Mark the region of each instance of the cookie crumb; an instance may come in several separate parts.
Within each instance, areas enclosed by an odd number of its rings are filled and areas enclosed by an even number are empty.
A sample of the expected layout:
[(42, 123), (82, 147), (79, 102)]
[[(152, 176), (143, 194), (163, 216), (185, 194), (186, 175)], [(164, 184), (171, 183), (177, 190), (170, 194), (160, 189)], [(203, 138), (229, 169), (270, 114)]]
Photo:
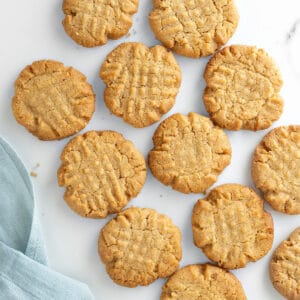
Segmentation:
[(33, 170), (35, 170), (39, 168), (40, 167), (40, 163), (37, 163), (33, 168)]
[(32, 169), (30, 173), (30, 176), (32, 177), (36, 177), (39, 175), (35, 172), (33, 171), (37, 170), (40, 166), (40, 163), (36, 163), (36, 164)]

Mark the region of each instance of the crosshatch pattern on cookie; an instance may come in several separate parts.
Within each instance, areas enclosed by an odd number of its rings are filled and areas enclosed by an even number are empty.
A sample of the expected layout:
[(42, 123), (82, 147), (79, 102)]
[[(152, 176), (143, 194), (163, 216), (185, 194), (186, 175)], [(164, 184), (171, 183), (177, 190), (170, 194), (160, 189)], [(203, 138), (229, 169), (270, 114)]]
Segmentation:
[(288, 299), (292, 300), (296, 300), (300, 298), (300, 282), (299, 278), (300, 274), (300, 226), (290, 234), (287, 240), (284, 240), (278, 247), (275, 251), (272, 257), (270, 264), (270, 274), (271, 280), (274, 286), (282, 295)]
[(105, 103), (112, 113), (117, 116), (122, 117), (124, 121), (135, 127), (143, 127), (151, 125), (158, 120), (173, 107), (181, 82), (181, 70), (173, 54), (161, 46), (157, 46), (150, 48), (140, 43), (123, 43), (111, 52), (107, 57), (100, 70), (100, 76), (106, 85), (104, 96)]
[(252, 163), (252, 176), (255, 186), (263, 192), (265, 200), (276, 210), (288, 214), (300, 214), (300, 125), (291, 125), (289, 126), (282, 126), (274, 129), (265, 136), (255, 150)]
[(270, 127), (274, 121), (278, 120), (282, 113), (283, 109), (283, 101), (279, 93), (283, 84), (280, 73), (272, 58), (262, 49), (257, 49), (256, 47), (240, 45), (234, 45), (229, 47), (225, 47), (214, 55), (207, 64), (204, 76), (207, 86), (203, 94), (203, 99), (205, 106), (213, 121), (220, 127), (230, 130), (238, 130), (242, 129), (253, 130), (261, 130)]
[(60, 62), (49, 60), (41, 60), (33, 63), (25, 68), (20, 74), (15, 83), (15, 95), (12, 102), (12, 108), (16, 120), (33, 134), (42, 140), (52, 140), (61, 139), (70, 136), (83, 129), (91, 119), (95, 109), (95, 96), (92, 87), (87, 81), (85, 76), (80, 72), (71, 67), (66, 67)]
[(148, 158), (149, 166), (154, 176), (165, 185), (169, 185), (174, 189), (183, 193), (201, 193), (206, 191), (212, 184), (216, 182), (218, 175), (230, 164), (231, 158), (231, 146), (228, 138), (223, 130), (216, 126), (207, 118), (195, 113), (190, 113), (186, 116), (178, 113), (171, 116), (162, 122), (156, 130), (153, 136), (154, 147), (149, 153)]
[(239, 16), (233, 0), (197, 0), (193, 1), (185, 0), (153, 0), (154, 7), (149, 16), (149, 21), (152, 29), (157, 39), (161, 41), (166, 47), (171, 49), (181, 55), (197, 58), (202, 56), (206, 56), (212, 54), (217, 49), (226, 43), (233, 34), (238, 24)]
[(198, 300), (200, 299), (247, 300), (242, 286), (238, 279), (231, 273), (221, 268), (208, 264), (197, 265), (190, 265), (178, 270), (175, 274), (173, 274), (162, 288), (161, 300)]
[(250, 262), (254, 262), (266, 255), (272, 246), (274, 233), (273, 220), (271, 214), (265, 211), (263, 205), (263, 201), (251, 188), (237, 184), (226, 184), (213, 189), (205, 199), (200, 199), (196, 204), (193, 211), (192, 222), (193, 233), (195, 245), (203, 250), (206, 256), (217, 263), (221, 267), (228, 269), (234, 269), (244, 267)]
[(119, 133), (112, 131), (90, 131), (81, 136), (77, 136), (67, 144), (63, 151), (61, 156), (62, 164), (58, 171), (58, 182), (60, 186), (66, 187), (64, 198), (68, 205), (76, 212), (82, 216), (93, 218), (105, 218), (108, 214), (117, 213), (126, 205), (131, 198), (136, 197), (141, 190), (146, 180), (146, 164), (143, 156), (135, 147), (132, 142), (128, 141)]
[(65, 15), (63, 22), (64, 27), (68, 35), (79, 44), (86, 47), (92, 47), (106, 44), (108, 39), (117, 39), (127, 34), (132, 25), (132, 15), (137, 12), (139, 1), (137, 0), (64, 0), (63, 5), (63, 11)]
[(177, 269), (182, 256), (181, 243), (181, 234), (179, 228), (173, 224), (172, 220), (165, 215), (160, 214), (153, 209), (145, 208), (132, 207), (120, 213), (113, 219), (106, 224), (100, 232), (99, 243), (99, 254), (103, 262), (110, 277), (118, 284), (129, 287), (143, 286), (148, 285), (157, 279), (167, 277), (174, 273)]

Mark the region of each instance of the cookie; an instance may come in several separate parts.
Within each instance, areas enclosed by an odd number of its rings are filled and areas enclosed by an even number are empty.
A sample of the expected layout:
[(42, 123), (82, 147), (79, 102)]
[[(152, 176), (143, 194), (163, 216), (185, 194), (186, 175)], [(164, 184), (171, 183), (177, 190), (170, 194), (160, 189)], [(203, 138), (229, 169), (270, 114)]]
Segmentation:
[(270, 275), (272, 283), (279, 293), (289, 300), (300, 300), (300, 226), (295, 230), (294, 230), (287, 240), (283, 241), (275, 251), (272, 257), (270, 264)]
[(105, 103), (111, 112), (117, 116), (122, 117), (124, 121), (138, 128), (145, 127), (152, 124), (160, 119), (162, 115), (166, 113), (173, 107), (181, 82), (181, 71), (172, 53), (168, 51), (162, 46), (157, 46), (150, 48), (140, 43), (124, 43), (120, 45), (109, 54), (103, 64), (100, 71), (100, 76), (106, 85), (104, 96)]
[(86, 77), (83, 74), (71, 67), (66, 67), (60, 62), (49, 60), (43, 60), (34, 62), (22, 71), (15, 83), (15, 95), (12, 102), (12, 109), (17, 122), (22, 125), (35, 136), (42, 140), (58, 140), (72, 135), (83, 129), (91, 119), (95, 109), (95, 96), (91, 85), (86, 81)]
[(272, 216), (264, 210), (263, 201), (253, 190), (248, 187), (237, 184), (226, 184), (213, 189), (207, 197), (198, 201), (193, 210), (192, 223), (194, 242), (197, 247), (201, 248), (207, 257), (218, 264), (221, 267), (228, 269), (234, 269), (244, 267), (247, 263), (256, 261), (265, 255), (271, 249), (273, 241), (273, 223)]
[(216, 182), (218, 176), (231, 161), (231, 148), (229, 140), (223, 130), (217, 127), (207, 118), (195, 113), (190, 113), (186, 116), (178, 113), (171, 116), (161, 123), (155, 132), (153, 138), (154, 148), (150, 151), (148, 159), (150, 169), (155, 177), (161, 182), (166, 185), (170, 185), (174, 189), (183, 193), (202, 193), (214, 183)]
[(65, 19), (63, 21), (63, 25), (67, 34), (77, 43), (86, 47), (93, 47), (106, 44), (108, 39), (118, 39), (127, 34), (132, 25), (132, 15), (136, 13), (138, 9), (139, 1), (137, 0), (64, 0), (63, 5), (63, 11), (65, 15)]
[(197, 265), (190, 265), (178, 270), (175, 274), (171, 276), (162, 289), (161, 300), (197, 300), (201, 299), (206, 300), (210, 299), (227, 300), (247, 300), (242, 286), (238, 279), (231, 273), (218, 267), (208, 264), (199, 264)]
[(255, 186), (263, 192), (265, 200), (276, 210), (288, 214), (300, 214), (300, 125), (292, 126), (285, 126), (274, 129), (266, 135), (256, 149), (253, 157), (252, 166), (252, 176)]
[(62, 163), (58, 171), (58, 182), (60, 186), (66, 187), (64, 198), (68, 205), (81, 216), (93, 218), (105, 218), (108, 214), (117, 213), (126, 205), (131, 198), (136, 197), (141, 190), (146, 180), (146, 164), (143, 156), (130, 141), (126, 140), (121, 134), (113, 131), (90, 131), (71, 140), (65, 147), (61, 155), (61, 159)]
[(230, 39), (237, 27), (239, 18), (238, 13), (233, 0), (197, 0), (193, 1), (185, 0), (153, 0), (153, 9), (149, 15), (149, 19), (150, 25), (157, 39), (161, 41), (166, 47), (171, 49), (178, 54), (194, 58), (211, 55), (217, 49), (226, 43)]
[(181, 234), (179, 229), (174, 225), (169, 217), (158, 213), (154, 209), (132, 207), (120, 213), (112, 220), (107, 223), (101, 231), (98, 244), (99, 254), (103, 262), (106, 266), (106, 270), (113, 281), (120, 285), (130, 287), (143, 286), (148, 285), (159, 278), (168, 277), (176, 271), (182, 255), (181, 246)]
[(204, 75), (207, 86), (203, 95), (204, 104), (213, 121), (221, 127), (230, 130), (238, 130), (242, 129), (253, 130), (261, 130), (270, 127), (274, 121), (278, 120), (283, 110), (283, 102), (279, 94), (282, 84), (282, 80), (279, 71), (271, 57), (264, 50), (249, 46), (234, 45), (229, 47), (224, 48), (213, 56), (207, 65)]

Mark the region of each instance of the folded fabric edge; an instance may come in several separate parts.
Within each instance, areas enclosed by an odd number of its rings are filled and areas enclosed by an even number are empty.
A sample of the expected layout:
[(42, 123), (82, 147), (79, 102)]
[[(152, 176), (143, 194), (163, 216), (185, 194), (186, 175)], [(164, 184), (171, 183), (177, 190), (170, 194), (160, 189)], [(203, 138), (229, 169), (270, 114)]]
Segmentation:
[(47, 264), (47, 257), (46, 252), (40, 231), (38, 218), (35, 207), (34, 192), (32, 184), (25, 166), (21, 159), (9, 144), (4, 139), (0, 137), (0, 145), (9, 158), (12, 162), (23, 181), (32, 200), (32, 204), (33, 210), (32, 215), (31, 226), (27, 243), (27, 248), (26, 246), (25, 254), (35, 260), (39, 261), (40, 263)]
[(52, 270), (46, 266), (29, 258), (22, 253), (11, 248), (0, 242), (0, 294), (11, 287), (12, 285), (17, 287), (17, 289), (10, 289), (14, 294), (17, 290), (18, 295), (9, 295), (5, 294), (6, 297), (14, 296), (18, 296), (18, 299), (26, 299), (34, 296), (37, 299), (74, 299), (87, 300), (94, 299), (87, 285), (83, 283), (65, 276)]

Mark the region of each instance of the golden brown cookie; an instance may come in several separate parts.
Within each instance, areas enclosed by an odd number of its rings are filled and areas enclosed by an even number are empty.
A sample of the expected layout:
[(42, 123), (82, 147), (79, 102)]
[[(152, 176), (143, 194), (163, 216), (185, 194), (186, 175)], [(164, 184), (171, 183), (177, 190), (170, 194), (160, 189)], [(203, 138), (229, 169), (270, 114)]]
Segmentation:
[(242, 129), (255, 130), (265, 129), (271, 126), (274, 121), (278, 120), (283, 110), (283, 102), (279, 94), (282, 84), (282, 80), (279, 71), (271, 57), (262, 49), (249, 46), (234, 45), (229, 47), (225, 47), (214, 55), (207, 65), (204, 75), (207, 85), (203, 95), (204, 104), (213, 121), (221, 127), (231, 130), (238, 130)]
[(162, 115), (168, 112), (174, 104), (181, 82), (181, 71), (172, 53), (168, 51), (162, 46), (157, 46), (150, 48), (140, 43), (123, 43), (111, 52), (107, 57), (100, 70), (100, 76), (106, 85), (104, 96), (105, 103), (112, 113), (117, 116), (122, 117), (124, 121), (135, 127), (144, 127), (152, 124), (160, 119)]
[(81, 216), (95, 218), (105, 218), (108, 214), (117, 213), (126, 205), (131, 198), (136, 197), (141, 190), (146, 180), (146, 164), (143, 156), (135, 147), (132, 142), (128, 141), (119, 133), (112, 131), (90, 131), (71, 140), (65, 147), (61, 155), (61, 159), (62, 163), (57, 173), (59, 185), (66, 187), (64, 198), (68, 205)]
[(154, 148), (150, 151), (148, 160), (150, 168), (154, 176), (161, 182), (166, 185), (171, 185), (172, 188), (183, 193), (201, 193), (206, 191), (212, 184), (216, 182), (218, 176), (230, 162), (231, 158), (231, 148), (229, 140), (223, 130), (217, 127), (207, 118), (195, 113), (189, 113), (187, 117), (179, 113), (171, 116), (161, 123), (155, 132), (153, 138)]
[(266, 135), (256, 149), (253, 157), (252, 166), (252, 176), (255, 186), (263, 192), (265, 200), (276, 210), (288, 214), (300, 214), (300, 125), (292, 126), (285, 126), (274, 129)]
[(154, 209), (132, 207), (120, 213), (117, 217), (107, 223), (101, 231), (99, 239), (99, 254), (104, 264), (109, 275), (117, 284), (129, 287), (135, 287), (138, 285), (148, 285), (159, 278), (168, 277), (176, 271), (182, 255), (181, 246), (181, 234), (179, 229), (174, 225), (169, 217), (158, 213)]
[(15, 83), (15, 95), (12, 102), (12, 107), (14, 115), (18, 123), (22, 125), (41, 140), (56, 140), (64, 138), (74, 134), (83, 129), (87, 124), (93, 115), (95, 108), (95, 96), (91, 85), (86, 81), (86, 77), (83, 74), (71, 67), (65, 67), (62, 63), (50, 60), (43, 60), (34, 62), (22, 71)]
[(296, 228), (289, 237), (289, 238), (281, 243), (275, 251), (272, 257), (270, 264), (270, 274), (271, 280), (275, 288), (285, 297), (290, 300), (300, 300), (300, 227)]
[(226, 184), (213, 189), (205, 199), (200, 199), (195, 206), (193, 212), (192, 223), (194, 242), (197, 247), (201, 248), (207, 257), (218, 264), (221, 267), (228, 269), (234, 269), (244, 267), (247, 263), (256, 261), (265, 255), (271, 249), (273, 241), (273, 223), (272, 216), (264, 210), (262, 199), (251, 189), (248, 187), (237, 184)]
[(208, 300), (212, 299), (217, 300), (247, 300), (242, 286), (238, 279), (231, 273), (218, 267), (208, 264), (200, 264), (198, 265), (189, 265), (179, 270), (171, 276), (162, 289), (161, 300)]
[(107, 39), (117, 39), (127, 34), (132, 25), (132, 15), (137, 13), (139, 1), (137, 0), (64, 0), (63, 5), (63, 11), (65, 15), (65, 19), (63, 21), (64, 28), (68, 35), (77, 43), (86, 47), (93, 47), (103, 45), (107, 43)]
[(157, 39), (161, 41), (166, 47), (171, 49), (181, 55), (196, 58), (209, 55), (227, 42), (233, 34), (238, 24), (239, 16), (233, 0), (196, 0), (192, 1), (186, 0), (153, 0), (154, 7), (149, 16), (149, 21), (152, 29)]

